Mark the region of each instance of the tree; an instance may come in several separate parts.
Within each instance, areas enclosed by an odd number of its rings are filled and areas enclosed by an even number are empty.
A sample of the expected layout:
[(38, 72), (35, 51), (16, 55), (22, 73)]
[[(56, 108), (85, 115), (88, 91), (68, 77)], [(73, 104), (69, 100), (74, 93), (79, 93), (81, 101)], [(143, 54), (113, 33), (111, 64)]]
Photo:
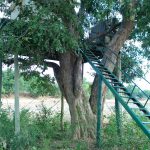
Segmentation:
[[(20, 10), (19, 19), (13, 21), (4, 28), (1, 32), (7, 34), (9, 47), (6, 51), (8, 54), (8, 49), (13, 46), (19, 47), (19, 54), (21, 55), (28, 56), (28, 65), (35, 64), (42, 66), (44, 71), (48, 67), (52, 67), (54, 71), (55, 77), (62, 92), (68, 103), (71, 116), (71, 123), (73, 131), (73, 138), (80, 138), (95, 137), (95, 114), (94, 116), (98, 90), (98, 76), (95, 77), (91, 91), (90, 102), (85, 98), (82, 86), (82, 71), (83, 59), (80, 53), (80, 49), (84, 50), (86, 44), (84, 41), (84, 34), (92, 23), (98, 20), (115, 17), (118, 13), (122, 16), (121, 25), (107, 47), (113, 51), (116, 54), (114, 56), (110, 51), (106, 51), (103, 56), (102, 60), (110, 71), (114, 71), (114, 66), (107, 58), (111, 59), (115, 65), (117, 57), (120, 50), (123, 46), (128, 37), (136, 39), (135, 35), (130, 34), (137, 29), (133, 24), (140, 22), (135, 22), (137, 18), (142, 16), (136, 16), (143, 10), (144, 4), (147, 0), (138, 3), (136, 0), (108, 1), (104, 0), (99, 1), (97, 0), (81, 0), (80, 2), (71, 0), (67, 1), (59, 0), (46, 1), (34, 0), (34, 4), (26, 6), (22, 7), (22, 3), (16, 4), (20, 5)], [(47, 59), (59, 60), (59, 65), (53, 62), (47, 61)], [(106, 88), (103, 84), (103, 97), (105, 94)], [(79, 7), (79, 12), (75, 12), (75, 7)], [(37, 9), (33, 9), (33, 5)]]

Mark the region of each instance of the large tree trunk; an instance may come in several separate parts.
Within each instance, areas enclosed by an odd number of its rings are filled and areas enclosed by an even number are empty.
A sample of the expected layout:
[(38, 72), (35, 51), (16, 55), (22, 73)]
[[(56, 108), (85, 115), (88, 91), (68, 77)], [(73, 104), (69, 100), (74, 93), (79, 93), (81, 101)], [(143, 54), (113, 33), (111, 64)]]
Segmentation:
[(92, 114), (91, 109), (89, 105), (88, 100), (83, 97), (78, 98), (80, 99), (74, 99), (74, 101), (72, 98), (71, 102), (73, 100), (73, 103), (71, 104), (69, 104), (69, 106), (71, 117), (71, 126), (73, 138), (76, 139), (85, 138), (83, 139), (90, 138), (94, 139), (95, 137), (95, 131), (96, 123), (95, 116)]
[(95, 134), (96, 120), (95, 115), (93, 115), (90, 105), (88, 100), (84, 95), (82, 87), (82, 79), (83, 81), (82, 72), (82, 58), (79, 56), (77, 56), (71, 52), (65, 52), (67, 53), (60, 54), (59, 58), (60, 62), (60, 65), (59, 65), (52, 63), (48, 63), (49, 67), (53, 67), (54, 73), (55, 76), (61, 90), (69, 106), (70, 113), (71, 117), (71, 123), (72, 135), (74, 139), (87, 138), (95, 138)]
[(82, 85), (82, 61), (81, 57), (75, 55), (70, 52), (66, 52), (68, 53), (61, 54), (60, 57), (60, 71), (61, 81), (59, 81), (59, 82), (61, 86), (65, 97), (69, 106), (70, 113), (71, 117), (71, 124), (72, 128), (73, 136), (75, 139), (91, 137), (93, 138), (95, 136), (94, 131), (95, 133), (95, 119), (88, 102), (84, 96), (83, 94)]
[[(71, 52), (66, 52), (62, 54), (59, 54), (59, 58), (60, 66), (57, 65), (53, 63), (49, 65), (53, 67), (55, 76), (57, 81), (64, 96), (68, 103), (71, 117), (72, 134), (75, 139), (93, 137), (91, 138), (95, 137), (95, 132), (96, 120), (95, 116), (93, 112), (96, 112), (96, 105), (98, 89), (97, 75), (96, 77), (93, 84), (90, 100), (90, 103), (93, 104), (92, 108), (94, 108), (92, 113), (92, 111), (88, 101), (84, 96), (82, 86), (82, 59)], [(106, 51), (104, 55), (103, 62), (107, 68), (111, 71), (113, 71), (116, 61), (117, 56), (121, 48), (126, 40), (129, 36), (132, 30), (133, 26), (133, 21), (129, 19), (124, 18), (124, 20), (121, 27), (112, 40), (108, 46), (115, 54), (114, 56), (110, 51)], [(78, 35), (74, 29), (72, 23), (70, 23), (66, 22), (66, 24), (71, 33), (77, 36), (78, 38)], [(106, 90), (106, 88), (103, 84), (103, 97), (105, 96)], [(103, 111), (104, 101), (102, 101), (102, 109)], [(130, 5), (131, 8), (132, 10), (133, 5)], [(114, 63), (113, 65), (111, 62), (112, 60)], [(108, 57), (111, 61), (107, 60)], [(81, 15), (82, 13), (82, 9), (80, 9), (81, 11)], [(75, 13), (74, 10), (73, 13)]]
[[(123, 46), (125, 42), (128, 38), (132, 31), (134, 24), (134, 16), (131, 16), (132, 19), (124, 17), (122, 24), (120, 28), (117, 33), (116, 33), (111, 41), (108, 46), (108, 49), (104, 54), (102, 62), (106, 68), (112, 72), (113, 72), (114, 68), (116, 64), (117, 58), (120, 50)], [(92, 109), (93, 113), (96, 113), (96, 106), (97, 96), (98, 84), (97, 79), (98, 81), (98, 75), (95, 76), (95, 77), (91, 91), (90, 102)], [(103, 113), (104, 105), (105, 101), (105, 97), (107, 89), (105, 85), (103, 83), (102, 88), (102, 115)], [(129, 9), (134, 9), (135, 5), (135, 1), (133, 0), (132, 1), (132, 5), (130, 5)], [(132, 13), (131, 15), (133, 15)]]
[[(89, 137), (94, 138), (95, 136), (96, 119), (94, 114), (96, 111), (96, 105), (98, 89), (98, 84), (97, 80), (98, 76), (96, 76), (93, 84), (92, 89), (90, 100), (90, 103), (89, 102), (84, 96), (82, 86), (82, 58), (78, 56), (77, 56), (71, 52), (67, 52), (65, 53), (59, 54), (59, 59), (60, 65), (58, 65), (54, 63), (49, 63), (49, 67), (53, 67), (55, 76), (61, 90), (69, 106), (70, 113), (71, 117), (71, 122), (72, 134), (74, 139), (84, 138), (88, 138)], [(105, 56), (104, 54), (103, 62), (105, 62), (105, 67), (112, 71), (114, 69), (114, 65), (108, 61), (107, 57), (113, 61), (115, 64), (116, 62), (116, 56), (124, 43), (132, 29), (133, 24), (132, 22), (128, 22), (124, 24), (115, 36), (109, 46), (116, 54), (116, 55), (110, 55), (110, 51), (106, 51)], [(103, 84), (103, 89), (102, 114), (103, 112), (104, 102), (106, 90), (106, 88)], [(89, 103), (93, 104), (91, 109), (90, 104)], [(93, 113), (92, 111), (93, 108)]]

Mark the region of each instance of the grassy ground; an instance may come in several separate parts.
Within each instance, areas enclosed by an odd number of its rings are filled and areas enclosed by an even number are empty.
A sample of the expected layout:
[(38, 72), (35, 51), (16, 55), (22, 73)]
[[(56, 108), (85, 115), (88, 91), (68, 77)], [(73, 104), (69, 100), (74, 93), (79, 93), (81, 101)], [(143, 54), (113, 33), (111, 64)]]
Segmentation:
[[(21, 111), (21, 133), (19, 137), (14, 137), (14, 120), (12, 116), (10, 116), (10, 110), (6, 109), (0, 113), (0, 150), (4, 147), (4, 149), (13, 150), (99, 150), (95, 146), (95, 141), (87, 140), (72, 141), (70, 137), (70, 126), (69, 122), (64, 122), (64, 129), (62, 132), (60, 129), (60, 114), (58, 113), (54, 115), (50, 108), (46, 108), (43, 104), (41, 110), (37, 113), (33, 115), (32, 113), (25, 109)], [(103, 139), (101, 147), (101, 150), (150, 150), (150, 141), (130, 119), (126, 114), (124, 114), (122, 126), (122, 136), (121, 138), (117, 136), (117, 131), (115, 119), (115, 116), (111, 115), (106, 119), (110, 121), (104, 125), (103, 132)]]

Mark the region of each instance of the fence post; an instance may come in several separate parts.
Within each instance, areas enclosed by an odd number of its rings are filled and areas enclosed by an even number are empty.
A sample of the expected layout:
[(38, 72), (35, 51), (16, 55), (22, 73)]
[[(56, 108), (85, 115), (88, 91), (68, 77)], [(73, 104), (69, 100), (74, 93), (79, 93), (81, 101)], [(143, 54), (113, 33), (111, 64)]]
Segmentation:
[(14, 60), (15, 74), (15, 79), (14, 77), (15, 81), (15, 87), (14, 91), (15, 97), (15, 108), (14, 106), (15, 110), (15, 135), (18, 135), (20, 132), (20, 119), (19, 104), (19, 68), (18, 59), (18, 55), (16, 52), (14, 56)]

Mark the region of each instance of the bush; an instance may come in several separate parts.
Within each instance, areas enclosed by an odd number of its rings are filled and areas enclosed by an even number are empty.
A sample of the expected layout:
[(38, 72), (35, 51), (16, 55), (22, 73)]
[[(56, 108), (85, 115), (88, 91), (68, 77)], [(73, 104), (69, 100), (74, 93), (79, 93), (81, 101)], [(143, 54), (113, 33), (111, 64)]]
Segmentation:
[(10, 69), (8, 69), (2, 73), (2, 93), (4, 94), (8, 94), (6, 95), (13, 93), (14, 81), (14, 72)]
[[(20, 135), (15, 137), (14, 132), (14, 118), (10, 116), (9, 111), (5, 110), (2, 110), (0, 114), (0, 149), (5, 148), (3, 149), (20, 150), (43, 149), (48, 150), (52, 144), (53, 144), (54, 140), (58, 140), (62, 139), (67, 136), (66, 132), (65, 132), (68, 127), (69, 124), (66, 125), (68, 126), (64, 126), (64, 132), (60, 132), (60, 114), (56, 114), (54, 115), (51, 110), (42, 105), (40, 111), (36, 114), (30, 113), (30, 111), (28, 110), (22, 110), (20, 114), (20, 120), (21, 128)], [(10, 115), (13, 116), (13, 114)]]
[(127, 114), (123, 114), (122, 120), (123, 118), (122, 127), (122, 138), (118, 137), (117, 132), (116, 119), (113, 115), (109, 117), (109, 124), (105, 126), (104, 130), (103, 145), (103, 149), (117, 149), (119, 148), (124, 150), (133, 149), (144, 150), (148, 150), (150, 146), (150, 143), (148, 138), (147, 137), (135, 123)]
[(1, 147), (5, 147), (9, 148), (10, 146), (11, 140), (13, 137), (14, 131), (14, 127), (13, 118), (10, 117), (10, 110), (8, 110), (4, 109), (0, 111), (0, 149)]
[[(46, 108), (42, 103), (40, 111), (36, 114), (31, 113), (29, 110), (22, 110), (20, 115), (21, 119), (21, 132), (19, 136), (14, 136), (14, 119), (11, 114), (9, 110), (2, 110), (0, 114), (0, 149), (23, 150), (39, 150), (37, 149), (44, 150), (54, 149), (75, 150), (89, 150), (94, 149), (94, 145), (91, 149), (91, 145), (86, 141), (72, 141), (70, 138), (70, 125), (68, 122), (64, 127), (64, 131), (60, 131), (60, 114), (53, 114), (51, 109)], [(120, 139), (117, 134), (116, 119), (113, 115), (108, 117), (109, 123), (103, 127), (103, 138), (102, 145), (101, 149), (105, 150), (112, 149), (120, 149), (124, 150), (133, 149), (144, 150), (148, 150), (150, 146), (149, 140), (144, 134), (131, 119), (128, 115), (124, 114), (123, 113), (122, 134), (122, 138)]]

